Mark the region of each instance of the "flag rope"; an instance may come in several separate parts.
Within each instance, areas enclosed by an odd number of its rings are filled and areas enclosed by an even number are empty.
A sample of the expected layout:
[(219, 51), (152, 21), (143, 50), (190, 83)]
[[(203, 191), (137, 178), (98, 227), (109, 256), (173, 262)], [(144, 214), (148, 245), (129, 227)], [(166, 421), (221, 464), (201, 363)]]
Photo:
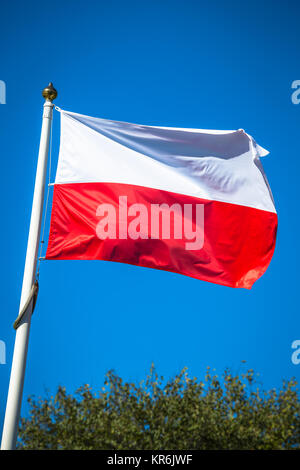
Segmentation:
[(52, 157), (52, 136), (53, 120), (51, 120), (50, 133), (50, 142), (49, 157), (48, 178), (47, 193), (46, 197), (45, 210), (43, 219), (42, 234), (40, 242), (40, 249), (39, 253), (37, 269), (36, 274), (36, 281), (40, 280), (39, 279), (40, 269), (41, 260), (46, 258), (42, 255), (42, 254), (44, 242), (44, 238), (45, 228), (47, 216), (49, 197), (49, 195), (51, 183), (50, 184), (51, 179)]
[(32, 308), (31, 315), (33, 314), (35, 307), (38, 293), (39, 287), (38, 281), (36, 280), (32, 287), (28, 298), (25, 304), (14, 323), (13, 326), (16, 331), (19, 326), (20, 326), (21, 322), (21, 321), (27, 312), (32, 300)]

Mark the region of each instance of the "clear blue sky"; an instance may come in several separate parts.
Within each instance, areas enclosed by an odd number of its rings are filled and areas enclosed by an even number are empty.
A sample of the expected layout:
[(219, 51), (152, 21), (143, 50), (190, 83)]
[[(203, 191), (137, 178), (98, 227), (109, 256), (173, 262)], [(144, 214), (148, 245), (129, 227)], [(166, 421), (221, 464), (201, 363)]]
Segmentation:
[[(291, 82), (300, 78), (299, 41), (299, 1), (267, 1), (130, 1), (53, 0), (49, 3), (27, 0), (1, 3), (1, 57), (0, 78), (7, 84), (7, 104), (0, 106), (1, 196), (1, 305), (0, 338), (7, 346), (7, 365), (0, 365), (0, 423), (3, 419), (14, 340), (13, 322), (18, 313), (41, 124), (42, 104), (41, 89), (51, 80), (60, 93), (55, 103), (62, 108), (83, 114), (124, 121), (153, 125), (221, 129), (243, 128), (271, 153), (263, 162), (274, 196), (279, 218), (279, 226), (276, 250), (269, 269), (250, 291), (227, 288), (171, 273), (108, 262), (51, 261), (42, 263), (38, 303), (32, 321), (24, 395), (44, 395), (46, 389), (53, 391), (62, 383), (71, 392), (84, 383), (101, 388), (105, 372), (112, 368), (126, 380), (142, 380), (154, 361), (160, 374), (169, 377), (187, 365), (191, 374), (202, 377), (208, 364), (221, 373), (227, 365), (236, 372), (242, 370), (240, 361), (259, 372), (262, 383), (267, 388), (280, 385), (282, 378), (300, 377), (300, 367), (291, 362), (291, 342), (300, 338), (299, 303), (299, 233), (300, 107), (291, 103)], [(59, 113), (54, 113), (52, 182), (55, 173), (59, 140)], [(22, 412), (28, 412), (24, 398)]]

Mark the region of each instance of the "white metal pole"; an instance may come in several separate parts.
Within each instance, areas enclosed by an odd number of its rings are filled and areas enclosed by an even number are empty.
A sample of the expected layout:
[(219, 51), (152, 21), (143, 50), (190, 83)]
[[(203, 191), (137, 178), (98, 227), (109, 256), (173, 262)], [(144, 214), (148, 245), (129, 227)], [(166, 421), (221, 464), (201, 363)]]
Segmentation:
[[(51, 83), (43, 91), (43, 95), (45, 99), (40, 143), (35, 184), (31, 216), (24, 273), (20, 303), (20, 312), (29, 297), (31, 289), (35, 280), (43, 208), (45, 181), (47, 166), (50, 133), (53, 110), (53, 105), (52, 101), (56, 98), (57, 93)], [(32, 301), (28, 311), (22, 320), (16, 332), (14, 351), (11, 372), (8, 394), (5, 417), (2, 437), (1, 450), (15, 450), (20, 414), (25, 372), (32, 308)]]

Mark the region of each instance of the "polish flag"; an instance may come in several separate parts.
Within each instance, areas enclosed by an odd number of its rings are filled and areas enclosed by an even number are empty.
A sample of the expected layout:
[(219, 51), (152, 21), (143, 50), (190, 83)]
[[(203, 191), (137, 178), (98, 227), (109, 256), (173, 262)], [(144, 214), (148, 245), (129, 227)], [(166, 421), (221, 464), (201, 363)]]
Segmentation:
[(54, 189), (50, 231), (46, 260), (99, 260), (114, 261), (169, 271), (227, 286), (249, 288), (266, 270), (271, 260), (275, 246), (277, 218), (271, 191), (260, 160), (269, 153), (258, 145), (244, 130), (224, 131), (146, 126), (95, 118), (61, 110), (61, 137), (59, 157)]

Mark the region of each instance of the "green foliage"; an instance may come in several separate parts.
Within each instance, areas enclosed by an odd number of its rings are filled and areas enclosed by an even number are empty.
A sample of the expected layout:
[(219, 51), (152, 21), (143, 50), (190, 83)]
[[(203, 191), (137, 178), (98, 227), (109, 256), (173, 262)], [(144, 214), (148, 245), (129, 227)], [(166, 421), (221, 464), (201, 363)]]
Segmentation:
[(30, 409), (30, 417), (21, 419), (19, 449), (80, 449), (135, 450), (148, 449), (152, 450), (233, 449), (300, 449), (300, 406), (296, 387), (297, 383), (293, 380), (283, 383), (282, 389), (265, 392), (260, 390), (254, 378), (253, 370), (248, 370), (245, 374), (233, 375), (226, 369), (221, 379), (207, 371), (204, 382), (189, 377), (185, 369), (178, 375), (166, 382), (156, 372), (153, 366), (146, 380), (137, 385), (125, 382), (111, 371), (106, 376), (105, 384), (100, 393), (95, 394), (88, 385), (81, 387), (74, 396), (67, 394), (65, 388), (59, 387), (55, 396), (37, 400), (29, 397)]

